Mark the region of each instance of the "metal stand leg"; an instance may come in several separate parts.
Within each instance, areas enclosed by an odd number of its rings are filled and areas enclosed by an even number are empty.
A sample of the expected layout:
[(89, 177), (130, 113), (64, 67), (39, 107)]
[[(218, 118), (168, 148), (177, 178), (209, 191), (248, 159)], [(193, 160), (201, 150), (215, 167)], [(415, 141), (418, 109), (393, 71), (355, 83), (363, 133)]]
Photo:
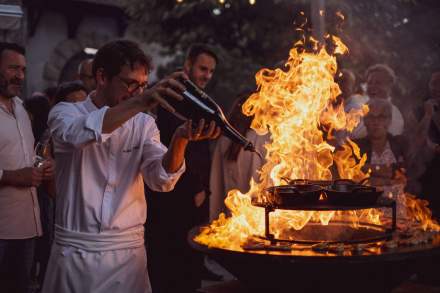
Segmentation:
[(269, 213), (273, 211), (273, 209), (269, 207), (265, 207), (265, 235), (268, 240), (273, 244), (275, 243), (274, 236), (274, 235), (270, 233), (270, 232)]
[(396, 230), (397, 226), (397, 211), (396, 202), (393, 202), (392, 205), (392, 231), (394, 232)]

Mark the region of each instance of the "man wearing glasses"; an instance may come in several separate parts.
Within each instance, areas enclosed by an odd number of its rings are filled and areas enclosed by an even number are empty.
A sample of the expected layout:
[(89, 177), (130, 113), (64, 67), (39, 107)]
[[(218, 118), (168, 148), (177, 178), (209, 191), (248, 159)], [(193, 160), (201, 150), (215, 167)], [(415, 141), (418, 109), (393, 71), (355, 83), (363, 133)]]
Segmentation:
[(90, 292), (99, 293), (128, 292), (140, 293), (151, 292), (144, 243), (144, 223), (146, 219), (146, 205), (143, 181), (153, 190), (169, 192), (185, 169), (184, 154), (189, 141), (217, 138), (221, 131), (212, 121), (206, 129), (203, 120), (193, 129), (189, 120), (176, 129), (168, 149), (160, 143), (159, 133), (153, 118), (143, 113), (158, 104), (170, 111), (174, 111), (165, 98), (181, 100), (184, 86), (177, 80), (188, 77), (183, 73), (175, 73), (159, 82), (150, 89), (145, 89), (148, 79), (148, 72), (151, 67), (149, 59), (136, 44), (130, 41), (115, 41), (104, 46), (98, 51), (93, 64), (93, 74), (97, 83), (96, 91), (91, 94), (86, 101), (78, 103), (58, 103), (49, 114), (49, 123), (54, 143), (55, 156), (57, 163), (57, 202), (55, 238), (42, 292)]

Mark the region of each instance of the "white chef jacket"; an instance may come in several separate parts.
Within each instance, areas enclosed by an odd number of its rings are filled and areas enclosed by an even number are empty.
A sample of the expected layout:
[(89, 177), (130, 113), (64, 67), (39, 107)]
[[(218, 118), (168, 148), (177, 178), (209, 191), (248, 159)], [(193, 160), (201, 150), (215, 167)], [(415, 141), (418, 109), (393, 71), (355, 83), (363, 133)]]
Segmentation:
[(108, 107), (97, 108), (89, 98), (83, 102), (75, 103), (59, 103), (50, 112), (48, 122), (54, 143), (56, 166), (56, 183), (57, 189), (55, 242), (53, 247), (42, 292), (92, 292), (96, 293), (133, 292), (150, 292), (143, 236), (143, 226), (146, 220), (146, 204), (143, 185), (143, 179), (152, 190), (167, 191), (172, 189), (185, 168), (184, 163), (177, 173), (169, 174), (162, 168), (162, 159), (167, 149), (160, 143), (159, 132), (153, 118), (143, 113), (137, 114), (111, 133), (102, 134), (103, 119)]

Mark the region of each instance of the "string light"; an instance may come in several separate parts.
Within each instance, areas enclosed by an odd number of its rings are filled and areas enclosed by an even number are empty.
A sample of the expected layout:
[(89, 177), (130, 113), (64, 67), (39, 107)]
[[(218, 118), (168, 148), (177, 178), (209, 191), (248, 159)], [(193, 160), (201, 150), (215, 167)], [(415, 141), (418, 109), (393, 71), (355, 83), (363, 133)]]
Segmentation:
[(214, 15), (218, 15), (217, 16), (221, 14), (221, 10), (218, 8), (214, 8), (212, 11)]

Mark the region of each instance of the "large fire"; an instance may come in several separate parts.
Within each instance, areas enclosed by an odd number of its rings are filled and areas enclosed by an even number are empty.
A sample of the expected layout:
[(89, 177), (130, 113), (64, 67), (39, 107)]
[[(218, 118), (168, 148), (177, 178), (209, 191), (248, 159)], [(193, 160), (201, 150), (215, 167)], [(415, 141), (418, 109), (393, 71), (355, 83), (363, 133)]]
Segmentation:
[[(260, 136), (270, 132), (270, 141), (266, 145), (266, 162), (261, 169), (258, 182), (251, 181), (251, 188), (245, 195), (234, 189), (228, 193), (225, 203), (231, 212), (231, 217), (227, 218), (223, 213), (194, 239), (199, 243), (213, 247), (241, 250), (241, 246), (252, 235), (264, 235), (264, 210), (251, 204), (253, 198), (263, 199), (266, 187), (286, 184), (286, 179), (331, 180), (336, 173), (342, 178), (359, 181), (369, 176), (361, 170), (366, 160), (366, 154), (362, 155), (354, 142), (348, 140), (341, 150), (337, 150), (323, 138), (331, 139), (334, 131), (352, 131), (359, 122), (361, 117), (368, 112), (367, 108), (345, 112), (343, 105), (333, 106), (336, 98), (341, 92), (334, 79), (337, 69), (336, 56), (328, 53), (325, 47), (312, 53), (297, 49), (298, 42), (291, 50), (284, 69), (262, 69), (256, 75), (258, 91), (249, 97), (242, 109), (244, 114), (254, 117), (251, 126)], [(350, 221), (355, 225), (361, 222), (380, 224), (381, 211), (371, 209), (362, 211), (342, 212), (289, 211), (277, 210), (271, 213), (271, 230), (276, 236), (289, 229), (300, 230), (310, 221), (327, 225), (332, 219), (343, 218)], [(326, 36), (332, 40), (335, 47), (334, 54), (343, 54), (349, 51), (338, 37)], [(423, 209), (413, 203), (415, 213), (419, 214)], [(431, 217), (418, 216), (421, 220)], [(427, 226), (434, 227), (435, 223)]]

